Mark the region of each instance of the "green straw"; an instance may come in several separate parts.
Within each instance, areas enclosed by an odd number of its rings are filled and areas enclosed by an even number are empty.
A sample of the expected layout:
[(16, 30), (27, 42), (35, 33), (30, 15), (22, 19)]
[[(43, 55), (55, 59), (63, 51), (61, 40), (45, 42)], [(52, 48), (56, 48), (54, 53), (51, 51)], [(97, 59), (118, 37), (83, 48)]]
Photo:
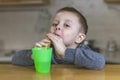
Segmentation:
[(43, 48), (48, 49), (50, 47), (47, 45)]

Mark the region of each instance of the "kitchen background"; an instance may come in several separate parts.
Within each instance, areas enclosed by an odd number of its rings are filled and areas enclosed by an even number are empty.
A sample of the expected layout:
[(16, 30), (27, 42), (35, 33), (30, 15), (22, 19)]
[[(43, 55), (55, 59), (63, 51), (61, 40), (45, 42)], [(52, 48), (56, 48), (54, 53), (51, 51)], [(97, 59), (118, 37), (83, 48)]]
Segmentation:
[[(111, 51), (113, 53), (112, 51), (118, 51), (120, 46), (120, 36), (119, 38), (120, 30), (119, 32), (120, 26), (120, 3), (110, 3), (106, 2), (103, 0), (49, 0), (50, 3), (37, 5), (32, 5), (24, 6), (26, 5), (14, 6), (0, 6), (0, 51), (1, 53), (0, 54), (3, 54), (10, 55), (6, 53), (9, 53), (24, 49), (31, 49), (29, 48), (33, 47), (34, 43), (40, 40), (46, 36), (44, 35), (48, 32), (50, 25), (50, 19), (55, 13), (58, 9), (63, 7), (66, 6), (71, 6), (77, 8), (86, 18), (88, 22), (89, 27), (88, 36), (87, 40), (91, 40), (95, 41), (94, 44), (95, 47), (99, 48), (102, 53), (102, 54), (106, 55), (107, 54), (106, 50), (110, 47), (115, 48), (113, 47), (118, 48)], [(115, 61), (120, 62), (120, 60), (118, 59)], [(118, 57), (120, 57), (118, 54), (117, 52), (117, 58)], [(116, 42), (111, 42), (114, 41)], [(115, 53), (116, 55), (116, 52), (114, 52)]]

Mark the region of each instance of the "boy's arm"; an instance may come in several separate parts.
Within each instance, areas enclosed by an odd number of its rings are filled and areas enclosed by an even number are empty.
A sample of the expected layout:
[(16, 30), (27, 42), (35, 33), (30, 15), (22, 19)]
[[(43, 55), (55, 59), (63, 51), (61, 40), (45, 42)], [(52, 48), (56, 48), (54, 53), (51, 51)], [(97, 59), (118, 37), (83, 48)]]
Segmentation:
[(12, 60), (12, 64), (19, 65), (29, 66), (33, 65), (33, 60), (31, 58), (31, 50), (22, 50), (17, 52), (16, 52), (13, 57)]
[(68, 48), (66, 51), (65, 55), (64, 60), (74, 64), (80, 67), (84, 67), (90, 69), (100, 69), (104, 68), (105, 63), (105, 59), (104, 56), (103, 56), (99, 53), (92, 51), (88, 46), (84, 45), (81, 45), (83, 46), (76, 48), (78, 49), (72, 49)]

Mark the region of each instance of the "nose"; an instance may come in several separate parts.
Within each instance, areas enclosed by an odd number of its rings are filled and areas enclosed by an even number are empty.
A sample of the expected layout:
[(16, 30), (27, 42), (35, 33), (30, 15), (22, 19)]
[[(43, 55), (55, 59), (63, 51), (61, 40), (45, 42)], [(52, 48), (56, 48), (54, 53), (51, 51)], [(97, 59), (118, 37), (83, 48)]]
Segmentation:
[(61, 30), (61, 29), (60, 25), (57, 25), (55, 29), (56, 30)]
[(62, 34), (62, 28), (58, 26), (55, 28), (54, 34), (58, 36), (61, 36)]
[(60, 30), (60, 27), (56, 27), (55, 31), (56, 30)]
[(62, 30), (60, 26), (54, 26), (56, 27), (51, 27), (51, 30), (49, 30), (53, 33), (54, 33), (58, 32)]

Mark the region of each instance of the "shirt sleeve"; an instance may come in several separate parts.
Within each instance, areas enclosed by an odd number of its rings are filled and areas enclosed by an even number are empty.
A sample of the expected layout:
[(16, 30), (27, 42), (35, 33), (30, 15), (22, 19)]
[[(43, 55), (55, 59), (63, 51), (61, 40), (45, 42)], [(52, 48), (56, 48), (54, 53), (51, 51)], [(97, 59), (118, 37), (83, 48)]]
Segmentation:
[(29, 66), (33, 65), (33, 61), (30, 56), (31, 56), (32, 53), (31, 50), (23, 50), (16, 52), (13, 56), (12, 60), (12, 64), (18, 65)]
[(73, 49), (67, 48), (66, 52), (65, 53), (64, 59), (65, 61), (69, 61), (69, 62), (74, 64), (79, 67), (84, 67), (90, 69), (100, 69), (104, 68), (105, 63), (105, 59), (103, 55), (100, 53), (98, 53), (90, 49), (88, 46), (84, 45), (84, 46), (79, 47), (75, 49)]

